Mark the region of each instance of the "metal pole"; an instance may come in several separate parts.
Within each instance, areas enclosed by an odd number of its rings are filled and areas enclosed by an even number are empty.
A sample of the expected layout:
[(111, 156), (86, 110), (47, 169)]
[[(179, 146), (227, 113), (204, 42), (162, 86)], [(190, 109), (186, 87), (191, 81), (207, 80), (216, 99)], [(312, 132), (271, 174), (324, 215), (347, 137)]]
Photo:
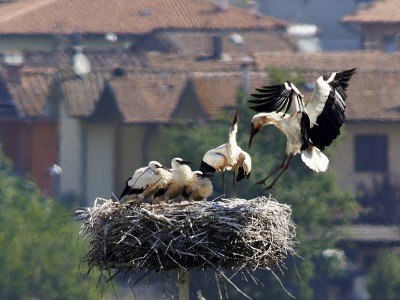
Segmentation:
[(189, 300), (189, 272), (182, 268), (180, 268), (178, 272), (178, 281), (179, 291), (179, 295), (178, 299), (181, 300)]

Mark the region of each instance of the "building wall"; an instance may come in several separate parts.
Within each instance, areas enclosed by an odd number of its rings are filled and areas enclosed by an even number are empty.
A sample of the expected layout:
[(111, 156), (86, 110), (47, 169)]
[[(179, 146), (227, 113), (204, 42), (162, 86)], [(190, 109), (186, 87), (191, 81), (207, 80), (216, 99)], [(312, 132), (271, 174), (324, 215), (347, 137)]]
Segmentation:
[(55, 196), (55, 182), (56, 178), (50, 174), (50, 167), (57, 163), (58, 153), (58, 141), (57, 136), (58, 130), (57, 121), (43, 120), (38, 120), (33, 123), (32, 134), (32, 152), (31, 173), (35, 181), (41, 190), (50, 196)]
[(2, 120), (0, 123), (0, 140), (2, 150), (13, 162), (14, 170), (18, 175), (30, 177), (44, 193), (49, 196), (53, 196), (54, 178), (49, 174), (49, 169), (53, 164), (57, 162), (57, 122), (50, 120)]
[[(69, 35), (58, 39), (54, 36), (49, 35), (39, 36), (31, 36), (17, 35), (13, 36), (0, 37), (0, 52), (15, 51), (47, 51), (62, 50), (71, 47), (73, 40)], [(135, 43), (135, 38), (128, 36), (119, 36), (117, 41), (113, 42), (108, 41), (103, 34), (98, 35), (86, 36), (81, 38), (81, 44), (87, 47), (91, 50), (107, 50), (108, 48), (117, 49), (123, 49), (131, 44)]]
[(125, 183), (128, 178), (133, 175), (134, 171), (139, 168), (147, 164), (149, 162), (144, 162), (143, 155), (143, 142), (145, 134), (146, 125), (125, 125), (120, 127), (120, 137), (118, 140), (118, 157), (116, 177), (114, 191), (114, 192), (118, 198), (119, 196), (125, 186)]
[(78, 119), (69, 117), (65, 110), (65, 105), (63, 101), (60, 101), (59, 120), (59, 163), (63, 172), (60, 181), (60, 195), (80, 195), (82, 165), (81, 156), (82, 146), (81, 142), (82, 138), (82, 132), (81, 123)]
[(400, 132), (398, 124), (367, 124), (348, 124), (345, 126), (344, 133), (335, 144), (329, 156), (331, 161), (331, 167), (337, 171), (339, 175), (340, 184), (344, 187), (347, 188), (355, 189), (360, 182), (370, 185), (373, 179), (382, 177), (384, 174), (376, 172), (355, 172), (355, 149), (354, 145), (355, 135), (360, 134), (382, 134), (388, 136), (388, 148), (389, 168), (388, 173), (395, 178), (400, 179), (400, 161), (398, 158), (400, 151)]
[(86, 202), (90, 206), (97, 197), (109, 198), (111, 194), (116, 192), (114, 189), (114, 172), (115, 158), (116, 156), (114, 150), (114, 126), (107, 124), (88, 124), (87, 147), (87, 179)]
[(396, 48), (399, 48), (399, 38), (400, 24), (365, 24), (360, 28), (363, 33), (363, 45), (364, 49), (373, 50), (385, 50), (385, 46), (384, 39), (385, 35), (396, 35)]
[(346, 25), (339, 21), (345, 16), (353, 14), (356, 10), (358, 1), (354, 0), (339, 0), (335, 1), (327, 0), (259, 0), (259, 10), (264, 14), (286, 20), (292, 23), (305, 23), (317, 25), (321, 29), (320, 40), (323, 51), (344, 50), (354, 50), (360, 48), (360, 33), (355, 27)]

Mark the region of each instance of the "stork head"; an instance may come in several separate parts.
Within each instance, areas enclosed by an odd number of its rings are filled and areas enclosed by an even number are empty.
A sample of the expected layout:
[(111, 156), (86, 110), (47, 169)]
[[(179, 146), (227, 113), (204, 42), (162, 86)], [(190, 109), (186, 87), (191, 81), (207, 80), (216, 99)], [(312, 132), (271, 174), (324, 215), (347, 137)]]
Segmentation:
[(181, 158), (175, 158), (171, 160), (171, 164), (172, 168), (175, 168), (181, 165), (186, 165), (193, 164), (193, 162), (185, 160), (184, 160)]
[(150, 161), (149, 164), (149, 168), (156, 173), (158, 173), (159, 169), (164, 169), (169, 171), (168, 169), (161, 165), (162, 164), (156, 161)]
[(194, 171), (193, 173), (196, 177), (200, 179), (209, 177), (213, 177), (213, 175), (209, 173), (204, 173), (201, 171)]
[(284, 113), (280, 112), (279, 113), (275, 112), (270, 112), (268, 113), (259, 113), (253, 116), (251, 124), (251, 129), (249, 141), (249, 149), (251, 146), (252, 142), (255, 135), (261, 131), (262, 127), (271, 124), (277, 124), (284, 117)]

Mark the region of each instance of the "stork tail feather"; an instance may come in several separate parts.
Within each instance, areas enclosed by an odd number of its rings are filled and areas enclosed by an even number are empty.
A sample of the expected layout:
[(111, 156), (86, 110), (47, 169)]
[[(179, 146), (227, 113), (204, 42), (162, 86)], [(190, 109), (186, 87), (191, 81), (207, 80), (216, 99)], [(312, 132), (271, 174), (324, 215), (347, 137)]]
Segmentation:
[(302, 151), (301, 152), (301, 157), (304, 163), (311, 169), (316, 172), (324, 172), (328, 169), (329, 160), (317, 147), (311, 146), (306, 149)]

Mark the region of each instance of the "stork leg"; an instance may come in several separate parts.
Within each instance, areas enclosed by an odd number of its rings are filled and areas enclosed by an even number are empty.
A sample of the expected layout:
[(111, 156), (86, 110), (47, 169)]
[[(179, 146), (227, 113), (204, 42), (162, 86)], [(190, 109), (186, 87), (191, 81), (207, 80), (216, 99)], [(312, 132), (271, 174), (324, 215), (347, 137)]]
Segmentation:
[(271, 189), (276, 182), (279, 178), (284, 172), (285, 171), (286, 171), (290, 163), (293, 156), (294, 155), (289, 155), (286, 163), (282, 168), (278, 175), (277, 176), (269, 186), (265, 187), (266, 190)]
[(233, 198), (236, 198), (236, 170), (233, 170), (233, 189), (232, 194), (233, 192)]
[(265, 189), (271, 189), (276, 182), (283, 173), (288, 167), (290, 163), (293, 156), (293, 154), (288, 155), (285, 153), (284, 157), (281, 163), (278, 168), (274, 169), (270, 174), (263, 179), (257, 182), (256, 184), (263, 184), (265, 185), (266, 180), (267, 180), (274, 174), (278, 172), (280, 173), (277, 176), (269, 186), (265, 187)]

